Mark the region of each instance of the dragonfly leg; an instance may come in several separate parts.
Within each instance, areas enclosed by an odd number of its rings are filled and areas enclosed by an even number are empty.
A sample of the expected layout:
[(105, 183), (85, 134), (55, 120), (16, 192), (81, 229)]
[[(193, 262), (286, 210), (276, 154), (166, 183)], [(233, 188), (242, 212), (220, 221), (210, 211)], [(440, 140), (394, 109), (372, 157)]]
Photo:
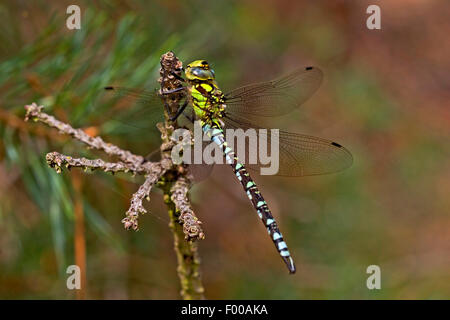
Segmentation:
[(182, 107), (179, 108), (177, 112), (174, 116), (170, 117), (170, 121), (172, 121), (172, 122), (176, 120), (183, 112), (187, 106), (188, 104), (188, 100), (184, 100), (186, 101), (183, 103)]
[(167, 95), (178, 92), (186, 90), (186, 87), (181, 87), (177, 88), (170, 90), (165, 91), (161, 91), (161, 93), (160, 93), (162, 96)]
[(191, 115), (184, 114), (185, 117), (192, 123), (194, 123), (195, 119), (195, 116), (193, 114)]
[[(174, 72), (171, 72), (171, 76), (172, 75), (178, 80), (184, 82), (186, 82), (186, 80)], [(184, 72), (184, 69), (183, 70)]]

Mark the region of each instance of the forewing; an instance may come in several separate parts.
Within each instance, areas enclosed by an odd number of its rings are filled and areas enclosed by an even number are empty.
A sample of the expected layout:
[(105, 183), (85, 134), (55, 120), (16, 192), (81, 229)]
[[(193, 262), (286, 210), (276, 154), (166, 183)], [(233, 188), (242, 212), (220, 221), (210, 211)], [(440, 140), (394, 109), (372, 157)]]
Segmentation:
[(156, 103), (161, 101), (160, 97), (156, 89), (152, 91), (147, 90), (130, 88), (117, 86), (109, 86), (104, 88), (107, 95), (117, 98), (124, 98), (135, 102), (139, 104), (143, 104), (152, 106)]
[(107, 101), (114, 101), (114, 104), (105, 116), (108, 127), (117, 132), (130, 132), (130, 130), (137, 134), (142, 134), (146, 130), (153, 130), (157, 122), (163, 120), (163, 105), (160, 97), (156, 89), (152, 91), (146, 90), (115, 86), (105, 87), (104, 94)]
[(323, 78), (323, 74), (321, 70), (315, 67), (303, 67), (297, 69), (290, 73), (277, 79), (271, 81), (247, 85), (231, 91), (225, 95), (227, 109), (227, 113), (231, 115), (247, 115), (253, 117), (267, 117), (280, 116), (288, 113), (299, 107), (302, 104), (319, 88)]

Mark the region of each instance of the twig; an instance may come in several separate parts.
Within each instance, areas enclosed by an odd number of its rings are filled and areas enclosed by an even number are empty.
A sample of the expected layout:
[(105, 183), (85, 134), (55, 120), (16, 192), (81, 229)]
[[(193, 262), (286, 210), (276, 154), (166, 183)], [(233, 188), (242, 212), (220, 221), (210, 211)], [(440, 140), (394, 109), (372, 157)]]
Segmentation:
[(83, 187), (83, 178), (80, 173), (75, 171), (72, 177), (72, 181), (74, 188), (74, 221), (75, 225), (74, 236), (74, 245), (75, 263), (80, 269), (80, 283), (81, 285), (80, 290), (76, 290), (77, 299), (81, 300), (85, 299), (87, 290), (86, 281), (87, 278), (86, 273), (87, 272), (86, 265), (86, 251), (85, 228), (85, 217), (83, 209), (82, 189)]
[(105, 143), (101, 137), (92, 137), (87, 134), (81, 129), (75, 129), (71, 126), (54, 118), (54, 117), (42, 112), (43, 106), (38, 106), (34, 103), (30, 105), (25, 106), (26, 112), (25, 122), (31, 119), (34, 121), (39, 121), (57, 129), (61, 133), (67, 134), (93, 148), (103, 151), (109, 155), (113, 156), (117, 156), (123, 161), (127, 163), (138, 164), (144, 162), (144, 158), (142, 156), (134, 155), (129, 151), (123, 150), (113, 144)]
[(65, 166), (69, 170), (73, 167), (82, 168), (86, 170), (88, 169), (94, 170), (98, 169), (107, 172), (115, 173), (122, 172), (126, 173), (130, 172), (134, 174), (145, 174), (148, 169), (141, 166), (135, 167), (129, 164), (121, 162), (106, 162), (101, 159), (92, 160), (84, 158), (75, 158), (61, 154), (57, 152), (51, 152), (46, 155), (46, 159), (49, 166), (53, 168), (59, 173), (61, 173), (61, 169)]
[(204, 290), (201, 279), (200, 268), (200, 261), (197, 242), (193, 241), (186, 241), (183, 231), (183, 227), (179, 222), (179, 214), (178, 214), (174, 203), (171, 199), (170, 191), (166, 188), (164, 191), (164, 200), (167, 206), (170, 219), (169, 225), (172, 231), (174, 238), (174, 248), (176, 253), (178, 266), (177, 270), (181, 285), (181, 296), (186, 300), (193, 300), (204, 299)]
[(171, 189), (171, 199), (174, 203), (177, 211), (180, 212), (178, 219), (183, 226), (183, 231), (185, 235), (185, 240), (190, 240), (198, 238), (203, 240), (205, 236), (203, 232), (201, 227), (201, 223), (195, 215), (191, 207), (190, 202), (188, 198), (188, 192), (190, 188), (191, 184), (189, 180), (184, 176), (180, 176), (177, 180)]
[[(31, 119), (35, 121), (39, 121), (58, 129), (61, 133), (70, 135), (74, 138), (83, 142), (92, 148), (102, 150), (110, 155), (119, 157), (122, 161), (114, 162), (106, 162), (101, 159), (92, 160), (84, 158), (75, 158), (55, 152), (47, 153), (46, 158), (48, 165), (55, 169), (57, 173), (61, 173), (63, 167), (70, 169), (73, 167), (83, 168), (86, 172), (89, 169), (94, 170), (98, 169), (107, 172), (115, 173), (120, 172), (129, 172), (133, 174), (157, 176), (154, 180), (154, 184), (158, 181), (168, 168), (172, 166), (170, 159), (165, 159), (159, 162), (146, 162), (143, 157), (122, 149), (112, 144), (104, 142), (101, 137), (91, 137), (80, 129), (75, 129), (68, 124), (62, 122), (42, 111), (43, 107), (33, 104), (25, 106), (26, 112), (25, 122)], [(137, 226), (137, 217), (142, 211), (135, 211), (135, 207), (132, 204), (127, 212), (127, 217), (132, 216), (135, 225)], [(124, 224), (127, 229), (130, 229), (125, 220)]]
[(147, 176), (145, 181), (140, 187), (137, 192), (133, 194), (131, 201), (131, 205), (129, 209), (126, 214), (126, 217), (122, 221), (126, 229), (138, 230), (138, 223), (137, 219), (139, 214), (143, 214), (147, 212), (142, 203), (145, 197), (149, 202), (151, 197), (149, 197), (151, 189), (157, 182), (161, 176), (165, 171), (157, 166), (155, 166), (154, 171)]

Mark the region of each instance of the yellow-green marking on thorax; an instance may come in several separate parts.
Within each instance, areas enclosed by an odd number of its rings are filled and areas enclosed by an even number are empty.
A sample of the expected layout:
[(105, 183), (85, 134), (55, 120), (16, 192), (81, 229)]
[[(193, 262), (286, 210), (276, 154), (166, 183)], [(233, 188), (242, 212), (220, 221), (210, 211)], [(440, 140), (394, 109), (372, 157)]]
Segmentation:
[(207, 61), (203, 60), (196, 60), (187, 65), (185, 72), (187, 81), (190, 85), (190, 91), (192, 99), (192, 105), (197, 117), (204, 123), (218, 123), (218, 121), (222, 116), (225, 106), (223, 103), (223, 94), (216, 84), (214, 71), (210, 67)]

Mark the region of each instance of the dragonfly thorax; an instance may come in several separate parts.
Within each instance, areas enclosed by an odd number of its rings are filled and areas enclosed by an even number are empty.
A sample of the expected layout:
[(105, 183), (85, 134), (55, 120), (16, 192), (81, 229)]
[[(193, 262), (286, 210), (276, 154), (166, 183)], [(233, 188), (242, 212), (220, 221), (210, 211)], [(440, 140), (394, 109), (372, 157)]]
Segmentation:
[(214, 81), (200, 81), (202, 82), (197, 82), (191, 85), (190, 89), (192, 106), (197, 117), (199, 119), (204, 123), (212, 124), (216, 123), (223, 127), (223, 125), (220, 119), (224, 116), (224, 113), (226, 106), (224, 103), (224, 95), (217, 85)]
[(220, 118), (224, 117), (225, 103), (224, 95), (217, 85), (215, 78), (214, 72), (205, 60), (197, 60), (187, 65), (185, 71), (186, 79), (190, 87), (191, 102), (196, 115), (203, 123), (213, 124), (214, 123), (221, 123)]

